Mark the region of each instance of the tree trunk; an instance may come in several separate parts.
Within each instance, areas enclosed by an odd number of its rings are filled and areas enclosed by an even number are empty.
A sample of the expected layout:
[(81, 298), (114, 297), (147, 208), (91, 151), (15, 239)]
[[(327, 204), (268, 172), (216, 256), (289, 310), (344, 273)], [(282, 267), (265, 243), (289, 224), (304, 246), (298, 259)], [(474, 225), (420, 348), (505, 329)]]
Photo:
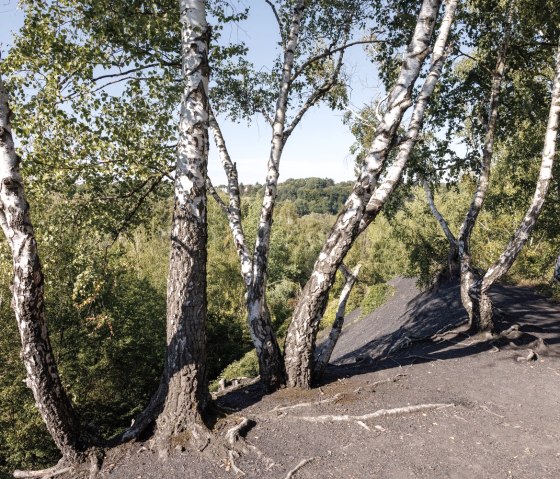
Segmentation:
[(313, 377), (313, 352), (318, 325), (323, 315), (336, 272), (357, 236), (371, 223), (397, 184), (421, 128), (426, 105), (439, 77), (444, 59), (448, 33), (456, 4), (456, 0), (450, 0), (434, 51), (431, 69), (421, 91), (408, 128), (406, 138), (400, 148), (398, 156), (381, 185), (373, 191), (385, 164), (389, 152), (395, 144), (398, 129), (404, 115), (412, 103), (411, 94), (425, 59), (429, 52), (429, 45), (441, 1), (425, 0), (421, 8), (413, 37), (402, 65), (399, 77), (388, 98), (387, 109), (377, 129), (364, 165), (351, 194), (338, 217), (316, 262), (311, 277), (305, 286), (289, 327), (285, 350), (285, 359), (289, 386), (309, 388)]
[(429, 184), (425, 179), (421, 179), (421, 182), (424, 188), (426, 197), (431, 211), (434, 217), (440, 225), (449, 243), (448, 262), (448, 274), (449, 278), (455, 278), (460, 276), (460, 265), (458, 245), (457, 240), (451, 231), (447, 222), (436, 207), (432, 191)]
[(553, 280), (557, 282), (560, 282), (560, 253), (557, 258), (554, 270), (553, 276)]
[(325, 368), (329, 362), (333, 351), (341, 334), (345, 318), (346, 304), (353, 288), (357, 280), (361, 264), (358, 264), (351, 273), (343, 264), (340, 268), (345, 277), (345, 284), (339, 298), (339, 303), (334, 322), (331, 329), (329, 336), (315, 355), (315, 365), (314, 367), (315, 379), (318, 379), (322, 374)]
[(300, 26), (306, 6), (306, 0), (298, 0), (295, 5), (291, 19), (290, 31), (284, 49), (284, 59), (278, 97), (276, 105), (275, 115), (272, 125), (272, 142), (265, 185), (265, 190), (258, 227), (253, 258), (253, 279), (248, 291), (247, 300), (249, 326), (252, 338), (258, 355), (261, 378), (268, 389), (273, 390), (285, 383), (285, 374), (284, 365), (280, 349), (270, 319), (266, 302), (266, 293), (268, 258), (273, 214), (277, 193), (277, 187), (279, 175), (279, 165), (285, 142), (286, 113), (291, 85), (291, 78), (296, 50), (299, 44)]
[(480, 281), (470, 287), (469, 293), (471, 302), (471, 322), (469, 330), (470, 334), (487, 333), (493, 333), (494, 328), (493, 317), (493, 305), (487, 291), (480, 289), (481, 284)]
[(532, 201), (519, 227), (499, 258), (486, 272), (480, 281), (471, 288), (470, 295), (473, 300), (474, 309), (473, 330), (478, 323), (483, 329), (478, 330), (493, 330), (492, 309), (488, 304), (487, 293), (491, 286), (509, 270), (529, 237), (535, 225), (545, 201), (552, 177), (560, 116), (560, 42), (559, 44), (556, 56), (556, 64), (555, 77), (553, 82), (551, 104), (545, 138), (540, 171)]
[(32, 390), (36, 405), (49, 432), (64, 459), (73, 462), (82, 461), (86, 445), (82, 440), (78, 416), (73, 408), (60, 379), (51, 347), (45, 317), (44, 292), (44, 281), (33, 229), (29, 213), (29, 205), (25, 198), (22, 178), (20, 174), (20, 159), (15, 152), (10, 122), (11, 113), (8, 102), (8, 96), (0, 77), (0, 222), (12, 252), (13, 264), (12, 304), (21, 338), (22, 347), (21, 354), (27, 374), (26, 384)]
[(157, 421), (155, 436), (161, 452), (169, 448), (169, 440), (186, 441), (203, 426), (203, 414), (209, 402), (209, 396), (206, 366), (206, 262), (207, 258), (206, 187), (208, 147), (208, 48), (210, 31), (206, 21), (205, 4), (204, 0), (180, 0), (184, 89), (181, 107), (175, 187), (175, 202), (171, 238), (170, 264), (167, 291), (167, 346), (163, 382), (166, 388), (165, 402)]
[(488, 117), (486, 121), (486, 129), (481, 162), (481, 171), (479, 176), (475, 193), (468, 211), (461, 227), (457, 242), (458, 246), (461, 269), (461, 299), (470, 321), (472, 331), (478, 331), (477, 324), (484, 325), (480, 332), (493, 329), (486, 324), (488, 318), (479, 318), (479, 312), (491, 315), (492, 308), (485, 304), (490, 301), (489, 297), (483, 298), (476, 291), (475, 287), (479, 279), (471, 260), (470, 243), (472, 233), (485, 200), (489, 186), (491, 165), (493, 153), (494, 141), (500, 103), (500, 94), (504, 76), (512, 26), (513, 5), (510, 3), (503, 37), (499, 49), (496, 65), (492, 75), (492, 82), (488, 110)]
[(246, 244), (241, 218), (241, 213), (237, 169), (230, 156), (220, 128), (215, 118), (211, 112), (210, 117), (210, 123), (220, 158), (228, 179), (229, 206), (226, 207), (229, 225), (237, 252), (239, 257), (242, 277), (246, 286), (246, 300), (251, 337), (257, 353), (260, 375), (262, 382), (269, 391), (275, 390), (285, 382), (284, 369), (281, 350), (278, 344), (266, 302), (264, 288), (255, 287), (255, 281), (261, 278), (254, 277), (253, 261)]

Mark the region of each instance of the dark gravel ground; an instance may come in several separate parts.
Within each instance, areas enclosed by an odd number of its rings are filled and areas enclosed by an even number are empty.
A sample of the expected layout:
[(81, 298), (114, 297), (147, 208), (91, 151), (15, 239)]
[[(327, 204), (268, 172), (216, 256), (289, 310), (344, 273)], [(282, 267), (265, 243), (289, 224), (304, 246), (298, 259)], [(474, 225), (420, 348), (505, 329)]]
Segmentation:
[[(230, 425), (246, 417), (254, 421), (246, 436), (247, 444), (254, 447), (234, 461), (247, 478), (284, 478), (303, 460), (310, 460), (292, 474), (292, 478), (431, 478), (497, 478), (560, 479), (560, 307), (535, 294), (530, 288), (498, 287), (492, 295), (499, 309), (502, 327), (516, 322), (525, 334), (516, 340), (491, 341), (462, 334), (449, 335), (433, 340), (417, 340), (441, 330), (444, 326), (461, 324), (465, 319), (459, 300), (457, 285), (447, 284), (421, 295), (411, 279), (398, 278), (393, 282), (397, 292), (388, 302), (368, 317), (349, 325), (344, 331), (321, 386), (309, 391), (287, 389), (265, 396), (257, 385), (220, 397), (218, 404), (237, 410), (224, 421)], [(163, 461), (141, 443), (109, 450), (101, 474), (103, 478), (135, 479), (148, 478), (231, 478), (237, 476), (227, 466), (227, 459), (187, 449)], [(359, 420), (311, 422), (307, 419), (322, 415), (357, 416), (381, 410), (436, 403), (446, 407)], [(533, 361), (526, 361), (533, 340), (541, 337), (547, 346), (540, 346)]]

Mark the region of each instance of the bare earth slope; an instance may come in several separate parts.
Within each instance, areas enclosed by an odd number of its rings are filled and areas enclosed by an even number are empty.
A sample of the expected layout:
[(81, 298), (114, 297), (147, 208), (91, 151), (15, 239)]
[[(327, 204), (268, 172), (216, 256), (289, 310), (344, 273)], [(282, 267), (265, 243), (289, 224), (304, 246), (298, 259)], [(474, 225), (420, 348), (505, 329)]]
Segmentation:
[[(253, 421), (246, 434), (247, 451), (235, 460), (235, 465), (249, 478), (425, 478), (512, 478), (551, 479), (560, 477), (560, 306), (549, 302), (525, 288), (498, 287), (493, 294), (504, 326), (516, 322), (520, 330), (530, 333), (519, 340), (491, 342), (482, 338), (469, 338), (462, 334), (444, 336), (431, 340), (420, 339), (439, 331), (448, 323), (459, 324), (464, 320), (456, 285), (447, 285), (420, 295), (411, 279), (395, 279), (396, 294), (390, 301), (362, 321), (353, 323), (345, 329), (321, 387), (308, 391), (283, 390), (261, 399), (258, 386), (228, 394), (218, 399), (221, 406), (237, 410), (223, 420), (223, 431), (247, 417)], [(186, 449), (163, 461), (141, 444), (134, 444), (109, 451), (101, 473), (105, 478), (230, 478), (236, 476), (226, 458), (217, 458)], [(522, 344), (539, 337), (547, 344)], [(395, 409), (372, 417), (354, 417)]]

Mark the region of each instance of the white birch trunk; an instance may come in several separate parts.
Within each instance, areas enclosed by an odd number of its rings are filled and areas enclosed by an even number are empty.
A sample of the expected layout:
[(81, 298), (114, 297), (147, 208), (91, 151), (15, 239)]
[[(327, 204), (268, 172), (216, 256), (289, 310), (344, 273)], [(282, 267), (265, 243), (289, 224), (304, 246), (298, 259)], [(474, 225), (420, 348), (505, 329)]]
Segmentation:
[[(509, 270), (532, 232), (546, 198), (552, 177), (552, 172), (556, 150), (560, 112), (560, 43), (556, 56), (556, 68), (552, 91), (551, 104), (545, 137), (539, 176), (532, 201), (520, 225), (510, 241), (498, 259), (486, 272), (481, 281), (471, 288), (471, 295), (477, 299), (486, 297), (490, 287)], [(490, 306), (490, 310), (481, 307), (481, 325), (492, 330), (492, 312)]]
[(247, 300), (249, 328), (259, 361), (259, 367), (262, 380), (269, 390), (275, 389), (285, 382), (285, 375), (281, 352), (272, 325), (266, 302), (266, 281), (271, 230), (274, 209), (277, 193), (280, 161), (285, 142), (286, 113), (287, 109), (295, 54), (299, 41), (300, 25), (306, 6), (306, 0), (298, 0), (294, 7), (289, 35), (284, 48), (284, 58), (280, 86), (272, 128), (271, 148), (265, 185), (265, 190), (258, 227), (253, 260), (252, 281), (248, 289)]
[(229, 205), (227, 208), (227, 216), (235, 247), (239, 257), (242, 277), (246, 286), (249, 287), (252, 281), (252, 271), (253, 263), (251, 255), (247, 246), (241, 219), (241, 205), (238, 174), (235, 163), (231, 159), (221, 129), (212, 111), (210, 109), (210, 123), (218, 153), (228, 181), (228, 187)]
[[(313, 377), (313, 351), (318, 325), (323, 315), (336, 272), (355, 239), (373, 219), (398, 181), (398, 169), (393, 168), (381, 187), (379, 194), (371, 205), (372, 193), (389, 152), (395, 143), (398, 128), (405, 112), (411, 104), (411, 93), (424, 61), (430, 50), (430, 41), (441, 1), (433, 0), (425, 0), (422, 5), (414, 33), (406, 55), (397, 81), (388, 98), (387, 109), (377, 129), (364, 165), (351, 194), (337, 219), (315, 264), (313, 273), (303, 290), (300, 301), (296, 307), (286, 340), (285, 357), (289, 386), (309, 388)], [(423, 112), (421, 116), (413, 114), (414, 119), (409, 128), (409, 138), (401, 148), (411, 151), (423, 119)], [(437, 42), (438, 49), (434, 51), (434, 59), (432, 67), (443, 61), (448, 30), (443, 27)], [(404, 152), (397, 161), (403, 169), (406, 161)], [(433, 77), (431, 73), (425, 84), (431, 84)], [(454, 5), (456, 1), (449, 1), (448, 7)], [(418, 131), (413, 131), (419, 119)], [(446, 40), (441, 40), (442, 34)]]
[(22, 343), (21, 356), (27, 373), (26, 384), (31, 389), (38, 409), (54, 442), (63, 455), (63, 459), (74, 462), (82, 460), (85, 446), (82, 441), (78, 416), (73, 408), (60, 379), (49, 339), (45, 316), (44, 285), (42, 270), (29, 212), (29, 205), (25, 198), (23, 180), (20, 174), (20, 159), (15, 152), (10, 121), (11, 112), (9, 108), (8, 95), (0, 77), (0, 223), (7, 239), (12, 253), (13, 265), (12, 304)]
[(443, 231), (449, 243), (448, 266), (449, 278), (456, 278), (460, 273), (460, 267), (458, 259), (458, 245), (457, 240), (451, 231), (447, 222), (436, 206), (431, 188), (427, 181), (421, 178), (421, 182), (423, 186), (428, 204), (433, 215)]
[(210, 30), (206, 23), (205, 0), (179, 0), (182, 31), (182, 47), (184, 88), (181, 105), (175, 185), (175, 203), (172, 227), (170, 263), (167, 297), (167, 341), (166, 360), (162, 386), (165, 390), (165, 401), (156, 423), (156, 437), (160, 451), (168, 450), (170, 437), (181, 435), (185, 437), (202, 424), (202, 415), (209, 401), (208, 383), (206, 369), (206, 244), (207, 238), (206, 207), (206, 179), (207, 175), (209, 110), (208, 103), (208, 82), (209, 78), (208, 53)]
[(341, 334), (345, 319), (346, 306), (348, 299), (357, 280), (361, 264), (358, 264), (352, 271), (348, 271), (342, 263), (340, 269), (345, 277), (345, 284), (341, 292), (335, 319), (328, 337), (317, 351), (315, 357), (315, 363), (314, 372), (316, 378), (320, 376), (329, 362), (335, 347)]
[(553, 280), (557, 282), (560, 282), (560, 254), (559, 254), (556, 261), (553, 276)]
[(472, 327), (478, 330), (486, 329), (478, 325), (478, 316), (474, 310), (475, 306), (470, 293), (472, 286), (480, 279), (477, 271), (473, 268), (470, 249), (470, 239), (478, 217), (484, 203), (489, 186), (491, 164), (493, 153), (494, 140), (500, 103), (500, 93), (506, 66), (507, 53), (511, 35), (513, 8), (510, 4), (505, 27), (505, 32), (500, 44), (496, 66), (493, 72), (484, 144), (482, 152), (481, 169), (476, 188), (471, 204), (463, 222), (457, 239), (461, 272), (461, 298), (470, 320)]

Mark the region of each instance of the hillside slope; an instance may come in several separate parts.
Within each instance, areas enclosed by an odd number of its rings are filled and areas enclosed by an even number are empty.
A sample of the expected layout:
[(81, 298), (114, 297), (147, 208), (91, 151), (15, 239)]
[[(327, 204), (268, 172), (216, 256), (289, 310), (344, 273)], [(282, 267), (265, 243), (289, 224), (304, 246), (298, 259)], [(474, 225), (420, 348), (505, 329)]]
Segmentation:
[[(560, 477), (560, 308), (524, 288), (499, 287), (493, 294), (505, 324), (516, 322), (525, 334), (515, 340), (490, 341), (484, 338), (468, 338), (465, 334), (446, 335), (428, 341), (419, 338), (438, 331), (448, 323), (459, 324), (464, 318), (458, 300), (458, 286), (447, 285), (421, 295), (410, 279), (397, 279), (392, 282), (398, 290), (392, 299), (368, 317), (347, 327), (321, 387), (308, 391), (283, 390), (263, 397), (257, 385), (222, 396), (217, 402), (224, 408), (235, 411), (217, 424), (223, 431), (247, 418), (251, 421), (245, 436), (245, 452), (233, 460), (247, 478), (410, 478), (512, 478), (551, 479)], [(143, 444), (132, 444), (109, 451), (101, 473), (103, 478), (222, 478), (241, 477), (241, 472), (234, 474), (229, 460), (185, 449), (162, 461)], [(547, 346), (533, 340), (542, 337)]]

